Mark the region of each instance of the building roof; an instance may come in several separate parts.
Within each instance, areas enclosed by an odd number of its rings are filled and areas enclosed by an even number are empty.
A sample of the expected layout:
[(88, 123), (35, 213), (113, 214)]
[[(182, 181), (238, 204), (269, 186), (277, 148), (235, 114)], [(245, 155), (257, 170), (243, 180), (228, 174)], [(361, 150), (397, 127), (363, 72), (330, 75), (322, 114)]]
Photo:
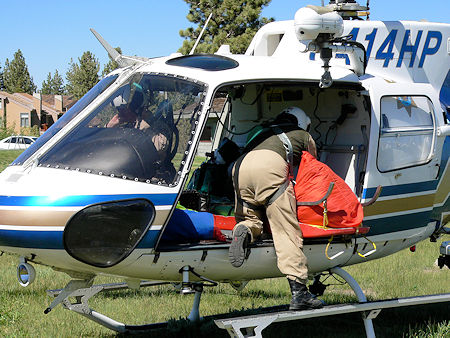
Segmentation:
[(6, 92), (0, 91), (0, 98), (4, 99), (6, 98), (10, 101), (12, 101), (29, 110), (30, 110), (34, 109), (32, 103), (32, 98), (31, 101), (20, 95), (10, 94)]
[[(34, 110), (33, 102), (34, 96), (27, 93), (15, 93), (11, 94), (6, 92), (0, 91), (0, 98), (8, 98), (8, 100), (12, 101), (20, 105), (29, 110)], [(55, 95), (41, 95), (42, 101), (42, 110), (53, 113), (60, 113), (56, 110), (55, 101)], [(63, 95), (63, 111), (67, 111), (69, 109), (74, 105), (76, 101), (73, 96)]]
[[(78, 100), (74, 99), (73, 95), (62, 95), (63, 97), (63, 110), (67, 110), (71, 108), (76, 102)], [(42, 101), (44, 105), (44, 101), (45, 102), (47, 106), (55, 107), (55, 95), (51, 94), (42, 94)]]

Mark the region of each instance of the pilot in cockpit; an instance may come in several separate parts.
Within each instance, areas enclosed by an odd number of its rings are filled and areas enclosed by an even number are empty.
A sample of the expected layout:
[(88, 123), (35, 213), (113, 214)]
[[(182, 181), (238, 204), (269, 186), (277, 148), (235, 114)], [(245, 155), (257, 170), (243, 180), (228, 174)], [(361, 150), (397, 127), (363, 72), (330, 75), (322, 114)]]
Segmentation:
[(131, 128), (136, 128), (144, 130), (150, 127), (142, 118), (143, 100), (143, 94), (139, 91), (135, 91), (130, 102), (130, 86), (128, 85), (123, 88), (121, 93), (113, 99), (112, 106), (117, 110), (117, 114), (107, 123), (106, 128), (116, 127)]
[[(121, 93), (112, 100), (112, 106), (118, 111), (108, 123), (105, 127), (110, 128), (118, 127), (125, 128), (134, 128), (142, 130), (151, 137), (157, 151), (160, 156), (160, 160), (164, 160), (169, 146), (168, 136), (165, 131), (165, 130), (158, 121), (154, 121), (154, 123), (149, 124), (142, 118), (144, 107), (144, 96), (141, 90), (135, 90), (130, 101), (130, 86), (128, 85), (123, 87)], [(132, 85), (140, 86), (134, 83)]]

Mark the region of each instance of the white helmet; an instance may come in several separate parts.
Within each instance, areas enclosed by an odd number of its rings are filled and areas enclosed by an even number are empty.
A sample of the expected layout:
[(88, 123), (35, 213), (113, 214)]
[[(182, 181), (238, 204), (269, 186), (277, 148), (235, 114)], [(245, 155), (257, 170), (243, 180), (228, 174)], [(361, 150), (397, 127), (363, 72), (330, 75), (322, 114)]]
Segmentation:
[(127, 105), (128, 102), (130, 97), (130, 87), (129, 85), (125, 85), (125, 86), (119, 89), (118, 97), (117, 95), (113, 100), (112, 105), (117, 108)]
[(280, 112), (280, 114), (284, 114), (283, 113), (292, 115), (296, 117), (298, 126), (302, 129), (307, 131), (309, 129), (311, 122), (310, 118), (309, 118), (303, 110), (297, 107), (289, 107)]

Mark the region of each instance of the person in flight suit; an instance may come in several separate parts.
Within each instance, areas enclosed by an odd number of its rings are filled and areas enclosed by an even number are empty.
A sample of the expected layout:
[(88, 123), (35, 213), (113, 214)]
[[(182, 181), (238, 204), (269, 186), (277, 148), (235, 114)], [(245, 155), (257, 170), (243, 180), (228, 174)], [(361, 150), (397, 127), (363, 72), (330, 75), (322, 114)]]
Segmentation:
[(306, 286), (308, 276), (307, 259), (303, 252), (303, 239), (296, 212), (296, 202), (292, 181), (292, 168), (300, 163), (302, 151), (307, 151), (317, 158), (315, 142), (308, 131), (311, 121), (304, 111), (297, 107), (291, 107), (283, 110), (269, 127), (261, 130), (248, 142), (243, 155), (237, 160), (233, 170), (233, 180), (236, 197), (235, 214), (237, 224), (233, 230), (233, 237), (229, 252), (229, 258), (232, 265), (237, 268), (242, 265), (246, 257), (248, 243), (253, 241), (262, 234), (264, 216), (268, 219), (277, 256), (277, 264), (280, 271), (287, 276), (292, 295), (290, 310), (311, 309), (322, 308), (322, 302), (311, 295)]

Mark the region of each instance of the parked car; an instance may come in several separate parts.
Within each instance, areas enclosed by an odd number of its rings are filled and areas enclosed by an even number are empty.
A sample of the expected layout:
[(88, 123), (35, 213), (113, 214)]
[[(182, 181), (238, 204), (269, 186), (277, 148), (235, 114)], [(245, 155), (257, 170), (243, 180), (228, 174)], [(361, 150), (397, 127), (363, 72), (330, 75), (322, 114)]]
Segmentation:
[(25, 149), (29, 147), (32, 143), (36, 141), (37, 137), (27, 136), (10, 136), (1, 140), (0, 141), (0, 150), (14, 150)]

